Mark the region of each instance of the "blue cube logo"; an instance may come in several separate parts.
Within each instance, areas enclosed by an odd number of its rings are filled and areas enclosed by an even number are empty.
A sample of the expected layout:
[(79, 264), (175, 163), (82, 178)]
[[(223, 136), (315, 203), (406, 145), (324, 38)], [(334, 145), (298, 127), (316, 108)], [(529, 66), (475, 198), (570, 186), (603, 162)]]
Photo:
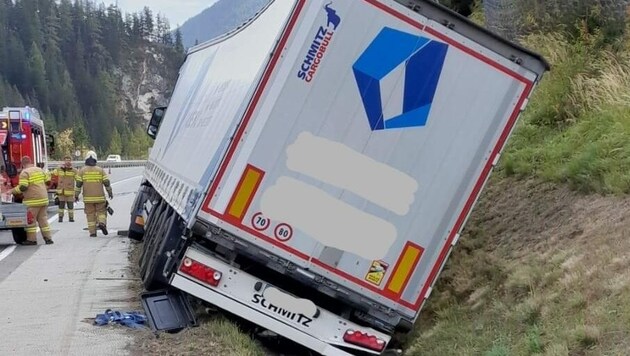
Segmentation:
[[(372, 131), (401, 128), (420, 127), (426, 125), (449, 45), (423, 37), (385, 27), (381, 31), (353, 65), (353, 71)], [(404, 64), (404, 87), (402, 109), (402, 114), (388, 118), (384, 117), (383, 100), (381, 90), (381, 80)]]

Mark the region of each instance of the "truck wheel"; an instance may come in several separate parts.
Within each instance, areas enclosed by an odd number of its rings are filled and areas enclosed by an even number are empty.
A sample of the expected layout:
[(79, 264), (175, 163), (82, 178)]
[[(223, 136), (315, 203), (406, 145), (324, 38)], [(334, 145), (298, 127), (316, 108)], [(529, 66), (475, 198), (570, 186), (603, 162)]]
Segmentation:
[(152, 283), (153, 275), (151, 271), (153, 267), (157, 248), (161, 241), (161, 240), (165, 238), (165, 232), (168, 228), (168, 222), (170, 222), (170, 208), (168, 205), (166, 209), (158, 219), (156, 224), (157, 228), (153, 232), (148, 240), (145, 239), (145, 256), (144, 263), (141, 269), (141, 274), (146, 290), (152, 290), (155, 283)]
[(149, 291), (161, 288), (168, 283), (168, 279), (162, 274), (168, 258), (165, 252), (175, 249), (181, 241), (181, 236), (183, 232), (183, 221), (175, 211), (169, 208), (166, 215), (169, 218), (164, 222), (163, 227), (155, 237), (154, 242), (147, 260), (147, 264), (145, 272), (142, 276), (143, 282), (145, 289)]
[(166, 222), (170, 216), (168, 212), (172, 211), (170, 207), (167, 203), (163, 202), (161, 205), (159, 210), (156, 209), (156, 215), (152, 220), (152, 227), (149, 227), (148, 235), (145, 235), (142, 258), (140, 268), (140, 275), (144, 277), (149, 269), (155, 252), (156, 246), (164, 236), (164, 232), (166, 228)]
[(143, 268), (147, 256), (147, 252), (151, 244), (156, 231), (160, 226), (160, 219), (162, 215), (164, 207), (168, 205), (161, 200), (153, 209), (148, 217), (145, 225), (147, 229), (145, 232), (143, 240), (143, 248), (141, 256), (139, 261), (139, 265), (141, 269), (141, 273), (144, 273)]
[(11, 230), (14, 242), (17, 244), (21, 244), (25, 241), (27, 240), (27, 236), (26, 231), (24, 228), (15, 228)]
[(143, 250), (140, 263), (140, 269), (141, 275), (144, 275), (153, 251), (153, 247), (162, 227), (163, 221), (163, 212), (156, 212), (157, 216), (152, 220), (151, 225), (145, 235), (143, 246)]

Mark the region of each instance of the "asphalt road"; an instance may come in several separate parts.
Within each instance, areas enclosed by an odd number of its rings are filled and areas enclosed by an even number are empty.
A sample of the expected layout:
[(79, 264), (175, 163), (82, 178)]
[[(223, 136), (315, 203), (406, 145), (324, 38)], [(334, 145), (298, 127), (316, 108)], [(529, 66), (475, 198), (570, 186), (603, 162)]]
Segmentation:
[[(38, 233), (39, 246), (15, 246), (10, 234), (1, 234), (0, 242), (0, 292), (0, 355), (36, 355), (43, 354), (62, 355), (108, 354), (123, 355), (128, 353), (127, 347), (132, 340), (128, 330), (122, 328), (93, 326), (89, 320), (107, 309), (126, 311), (132, 298), (128, 286), (129, 275), (128, 264), (129, 243), (126, 237), (117, 236), (117, 230), (127, 230), (129, 222), (129, 210), (141, 180), (142, 168), (120, 168), (111, 170), (115, 198), (110, 202), (115, 214), (108, 217), (109, 236), (104, 236), (99, 232), (97, 238), (90, 238), (85, 230), (86, 224), (85, 214), (80, 210), (75, 213), (75, 223), (58, 223), (54, 210), (50, 219), (55, 244), (46, 246)], [(76, 208), (80, 209), (84, 206), (80, 202)]]
[[(112, 168), (110, 176), (112, 182), (118, 184), (122, 181), (127, 181), (129, 178), (136, 177), (142, 174), (143, 168), (137, 167), (130, 168)], [(11, 234), (9, 231), (0, 231), (0, 261), (8, 255), (9, 251), (15, 248)], [(58, 206), (53, 206), (48, 208), (48, 212), (49, 222), (55, 221), (58, 214)], [(75, 215), (83, 214), (83, 204), (79, 202), (76, 208)], [(120, 195), (115, 190), (115, 198)], [(121, 194), (129, 194), (134, 192), (124, 192)], [(66, 214), (64, 218), (65, 222), (68, 219)]]

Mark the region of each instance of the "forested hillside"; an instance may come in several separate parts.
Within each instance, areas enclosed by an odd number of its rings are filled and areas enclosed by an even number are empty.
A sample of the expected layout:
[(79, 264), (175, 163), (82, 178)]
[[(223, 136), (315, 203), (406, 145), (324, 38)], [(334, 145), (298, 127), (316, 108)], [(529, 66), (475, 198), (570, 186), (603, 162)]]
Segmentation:
[(28, 105), (39, 109), (43, 115), (49, 132), (59, 134), (60, 154), (79, 148), (94, 148), (102, 154), (119, 153), (129, 157), (145, 156), (149, 143), (144, 132), (144, 121), (153, 104), (164, 104), (169, 97), (184, 55), (181, 33), (177, 30), (173, 36), (167, 19), (160, 15), (155, 16), (147, 6), (142, 13), (124, 14), (115, 6), (96, 5), (92, 2), (63, 0), (0, 0), (0, 106), (17, 106)]

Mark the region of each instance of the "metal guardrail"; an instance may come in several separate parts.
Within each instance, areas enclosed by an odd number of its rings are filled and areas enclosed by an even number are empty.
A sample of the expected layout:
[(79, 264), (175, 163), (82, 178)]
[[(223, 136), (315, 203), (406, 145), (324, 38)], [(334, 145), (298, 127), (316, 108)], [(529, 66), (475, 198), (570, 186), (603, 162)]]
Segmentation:
[[(147, 160), (124, 160), (126, 161), (116, 162), (98, 161), (96, 165), (106, 168), (112, 168), (135, 167), (142, 167), (147, 164)], [(59, 167), (63, 165), (63, 161), (48, 161), (48, 169), (51, 170)], [(75, 168), (79, 168), (85, 165), (85, 161), (73, 161), (72, 163)]]

